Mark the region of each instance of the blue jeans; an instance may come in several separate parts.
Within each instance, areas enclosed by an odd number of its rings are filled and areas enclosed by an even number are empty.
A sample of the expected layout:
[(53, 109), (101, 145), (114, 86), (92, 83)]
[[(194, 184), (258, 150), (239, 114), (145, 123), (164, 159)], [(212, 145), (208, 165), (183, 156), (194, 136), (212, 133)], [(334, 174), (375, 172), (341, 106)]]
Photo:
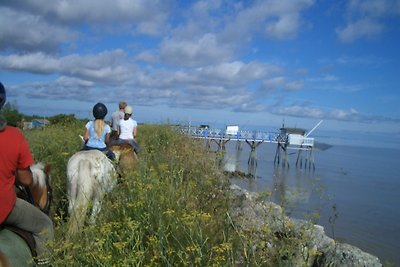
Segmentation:
[(106, 156), (111, 160), (115, 160), (115, 155), (108, 147), (102, 148), (98, 148), (90, 147), (86, 145), (83, 147), (82, 147), (81, 151), (92, 150), (98, 150), (104, 152), (105, 152)]

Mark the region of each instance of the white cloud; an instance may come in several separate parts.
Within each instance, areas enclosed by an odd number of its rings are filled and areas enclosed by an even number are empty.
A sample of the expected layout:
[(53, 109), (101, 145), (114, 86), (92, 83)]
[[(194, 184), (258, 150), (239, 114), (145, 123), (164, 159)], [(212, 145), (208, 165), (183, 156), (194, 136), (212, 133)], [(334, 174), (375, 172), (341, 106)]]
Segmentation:
[(252, 81), (262, 79), (268, 75), (275, 72), (278, 68), (271, 65), (261, 64), (253, 62), (246, 64), (240, 61), (235, 61), (233, 62), (227, 62), (219, 64), (198, 69), (201, 79), (208, 83), (222, 83), (228, 85), (235, 86), (240, 85), (244, 85)]
[(353, 121), (358, 120), (360, 115), (358, 111), (352, 108), (352, 109), (345, 111), (347, 110), (344, 110), (336, 109), (330, 112), (326, 115), (329, 119), (333, 119), (347, 121)]
[(350, 122), (359, 122), (363, 123), (380, 122), (399, 122), (400, 118), (394, 118), (382, 116), (373, 116), (361, 113), (355, 109), (351, 108), (347, 110), (343, 109), (326, 109), (308, 106), (309, 105), (276, 105), (276, 106), (268, 108), (272, 114), (296, 117), (304, 118), (332, 120)]
[(65, 88), (73, 88), (80, 87), (78, 88), (85, 87), (91, 87), (95, 86), (95, 84), (94, 82), (76, 78), (71, 77), (61, 76), (56, 81), (56, 83), (61, 85)]
[(0, 56), (0, 66), (2, 69), (27, 72), (48, 74), (50, 73), (59, 72), (60, 68), (60, 60), (57, 58), (48, 54), (41, 52), (34, 53), (24, 54), (16, 55), (18, 54), (13, 54), (6, 56)]
[(355, 22), (347, 24), (347, 26), (343, 28), (337, 28), (336, 31), (340, 40), (345, 43), (349, 43), (363, 37), (367, 37), (371, 38), (376, 36), (380, 34), (383, 30), (383, 26), (378, 22), (370, 19), (362, 19)]
[(316, 118), (321, 119), (326, 118), (326, 115), (321, 109), (304, 106), (297, 106), (293, 105), (291, 106), (285, 106), (275, 107), (272, 111), (272, 113), (279, 115), (283, 115), (297, 117)]
[(113, 83), (122, 83), (130, 79), (133, 75), (134, 70), (125, 61), (125, 52), (121, 50), (115, 50), (111, 51), (107, 51), (97, 54), (87, 55), (83, 56), (76, 54), (69, 55), (64, 57), (57, 57), (40, 52), (36, 53), (18, 55), (0, 56), (0, 68), (9, 70), (48, 74), (59, 74), (96, 82)]
[(299, 25), (298, 20), (298, 15), (296, 14), (287, 14), (289, 15), (284, 15), (280, 17), (275, 21), (267, 24), (265, 30), (266, 35), (277, 39), (287, 39), (295, 37), (297, 33)]
[(304, 86), (304, 82), (302, 81), (292, 81), (294, 82), (290, 82), (285, 85), (285, 89), (288, 90), (294, 91), (302, 89)]
[(49, 51), (54, 52), (58, 50), (61, 43), (69, 40), (73, 40), (76, 36), (74, 32), (67, 28), (59, 25), (51, 24), (43, 19), (42, 17), (22, 12), (0, 7), (1, 16), (0, 17), (0, 50), (4, 50), (8, 49), (20, 51)]
[(284, 86), (285, 82), (286, 82), (286, 78), (281, 76), (277, 76), (279, 77), (276, 77), (266, 80), (263, 81), (263, 90), (268, 91), (275, 89), (277, 89), (280, 87)]
[[(388, 62), (378, 56), (362, 57), (340, 56), (333, 50), (329, 74), (309, 78), (322, 72), (314, 64), (313, 54), (326, 53), (318, 50), (318, 43), (326, 41), (319, 31), (322, 27), (316, 27), (321, 40), (310, 39), (316, 47), (305, 48), (304, 41), (292, 42), (305, 28), (307, 22), (303, 13), (307, 12), (307, 20), (316, 15), (320, 20), (325, 18), (313, 12), (320, 11), (319, 6), (332, 6), (325, 0), (323, 5), (313, 0), (258, 0), (246, 1), (206, 0), (183, 2), (171, 0), (70, 0), (3, 0), (0, 6), (3, 15), (0, 19), (0, 70), (22, 76), (28, 73), (36, 82), (25, 82), (23, 91), (31, 97), (54, 99), (74, 99), (80, 101), (84, 93), (85, 100), (108, 99), (112, 96), (135, 100), (136, 105), (157, 105), (246, 112), (270, 112), (274, 114), (309, 118), (326, 118), (349, 121), (365, 121), (374, 119), (350, 108), (331, 110), (314, 107), (308, 92), (325, 94), (324, 90), (334, 91), (338, 94), (369, 89), (357, 80), (345, 83), (347, 77), (338, 71), (343, 67), (368, 66), (378, 67)], [(390, 0), (374, 1), (362, 1), (350, 0), (345, 18), (347, 23), (336, 31), (342, 42), (350, 42), (366, 37), (376, 37), (386, 29), (385, 18), (399, 14), (399, 1)], [(301, 97), (311, 102), (298, 104), (300, 95), (296, 90), (307, 89)], [(271, 108), (265, 105), (278, 100), (283, 101)], [(288, 97), (296, 103), (292, 105), (283, 102)]]
[(348, 4), (349, 11), (363, 14), (364, 15), (375, 17), (381, 17), (392, 14), (400, 14), (400, 2), (397, 0), (387, 0), (371, 1), (355, 0), (351, 0)]
[(349, 43), (364, 37), (371, 38), (375, 37), (381, 34), (389, 26), (384, 24), (385, 20), (391, 17), (400, 15), (400, 2), (397, 0), (364, 1), (362, 0), (352, 0), (347, 2), (347, 22), (346, 26), (337, 28), (336, 30), (339, 40), (345, 43)]
[(170, 1), (146, 0), (137, 0), (133, 1), (127, 0), (116, 0), (112, 1), (104, 0), (68, 0), (70, 1), (58, 0), (49, 1), (45, 0), (15, 0), (9, 1), (5, 0), (2, 4), (18, 10), (22, 9), (26, 12), (42, 16), (50, 20), (78, 23), (83, 21), (100, 22), (104, 22), (105, 20), (132, 21), (138, 22), (145, 21), (158, 20), (168, 12)]
[(226, 37), (234, 37), (234, 39), (243, 39), (245, 40), (251, 36), (251, 32), (263, 29), (267, 37), (279, 39), (289, 39), (294, 37), (297, 33), (301, 23), (300, 14), (303, 10), (309, 8), (314, 4), (314, 0), (269, 0), (265, 1), (255, 1), (254, 5), (250, 5), (239, 10), (237, 15), (232, 22), (228, 26), (225, 32)]
[(235, 109), (235, 111), (240, 112), (252, 112), (250, 113), (257, 112), (264, 112), (266, 111), (266, 107), (263, 105), (255, 103), (244, 103), (239, 106), (239, 107)]
[(161, 46), (160, 51), (162, 58), (173, 64), (185, 66), (197, 66), (207, 64), (205, 65), (228, 60), (232, 55), (232, 51), (230, 51), (229, 47), (219, 44), (215, 35), (210, 33), (204, 35), (197, 39), (187, 40), (166, 39), (162, 42)]

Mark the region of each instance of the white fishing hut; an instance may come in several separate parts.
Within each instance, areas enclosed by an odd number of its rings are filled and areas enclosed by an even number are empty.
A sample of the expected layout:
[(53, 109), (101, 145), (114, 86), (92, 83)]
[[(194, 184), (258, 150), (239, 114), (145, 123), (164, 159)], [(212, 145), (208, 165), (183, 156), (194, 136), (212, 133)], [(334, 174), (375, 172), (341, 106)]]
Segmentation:
[(308, 163), (309, 169), (312, 165), (315, 170), (315, 165), (313, 152), (314, 144), (314, 138), (308, 137), (323, 121), (321, 120), (318, 124), (313, 127), (308, 133), (306, 130), (299, 128), (287, 128), (283, 126), (280, 129), (280, 133), (278, 139), (278, 143), (274, 163), (279, 165), (280, 159), (280, 155), (281, 149), (284, 153), (283, 164), (289, 167), (289, 164), (287, 158), (288, 153), (288, 149), (293, 149), (298, 150), (298, 153), (296, 162), (296, 166), (300, 165), (302, 168), (303, 160), (303, 150), (305, 153), (304, 162), (306, 168)]

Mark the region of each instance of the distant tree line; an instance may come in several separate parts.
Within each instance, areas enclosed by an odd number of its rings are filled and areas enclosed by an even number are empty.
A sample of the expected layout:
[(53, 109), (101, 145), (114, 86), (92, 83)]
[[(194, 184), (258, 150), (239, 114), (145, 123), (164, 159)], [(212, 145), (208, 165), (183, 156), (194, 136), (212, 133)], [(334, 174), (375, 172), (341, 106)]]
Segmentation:
[(17, 109), (16, 105), (9, 102), (7, 102), (3, 107), (1, 111), (1, 113), (5, 118), (7, 120), (7, 124), (9, 125), (16, 126), (21, 122), (24, 117), (24, 115), (20, 113)]
[[(12, 126), (19, 127), (23, 126), (23, 122), (31, 121), (37, 119), (43, 119), (43, 116), (35, 115), (25, 115), (19, 112), (16, 105), (9, 102), (7, 102), (3, 107), (1, 111), (1, 115), (7, 120), (7, 124)], [(82, 121), (76, 118), (74, 114), (59, 114), (54, 116), (49, 117), (45, 118), (53, 125), (57, 124), (61, 124), (66, 125), (75, 122)]]

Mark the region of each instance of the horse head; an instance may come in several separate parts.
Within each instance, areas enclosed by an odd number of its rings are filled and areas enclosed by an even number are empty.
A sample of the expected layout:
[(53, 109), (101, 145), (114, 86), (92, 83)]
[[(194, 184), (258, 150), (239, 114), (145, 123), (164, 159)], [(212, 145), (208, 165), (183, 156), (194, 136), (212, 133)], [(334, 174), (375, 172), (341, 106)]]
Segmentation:
[(29, 202), (41, 209), (44, 213), (49, 214), (52, 197), (52, 192), (50, 172), (50, 165), (39, 162), (31, 166), (31, 168), (33, 179), (33, 183), (28, 187), (23, 188), (19, 187), (19, 191), (17, 192), (17, 196), (28, 201)]
[(118, 159), (118, 164), (122, 174), (124, 174), (134, 169), (136, 165), (137, 159), (137, 155), (133, 150), (131, 145), (127, 143), (122, 143), (124, 144), (115, 144), (110, 147)]
[(52, 189), (51, 185), (50, 166), (49, 164), (44, 165), (43, 163), (38, 163), (31, 166), (33, 177), (33, 182), (30, 188), (35, 205), (39, 207), (43, 211), (48, 214), (50, 210), (50, 206), (52, 198)]

